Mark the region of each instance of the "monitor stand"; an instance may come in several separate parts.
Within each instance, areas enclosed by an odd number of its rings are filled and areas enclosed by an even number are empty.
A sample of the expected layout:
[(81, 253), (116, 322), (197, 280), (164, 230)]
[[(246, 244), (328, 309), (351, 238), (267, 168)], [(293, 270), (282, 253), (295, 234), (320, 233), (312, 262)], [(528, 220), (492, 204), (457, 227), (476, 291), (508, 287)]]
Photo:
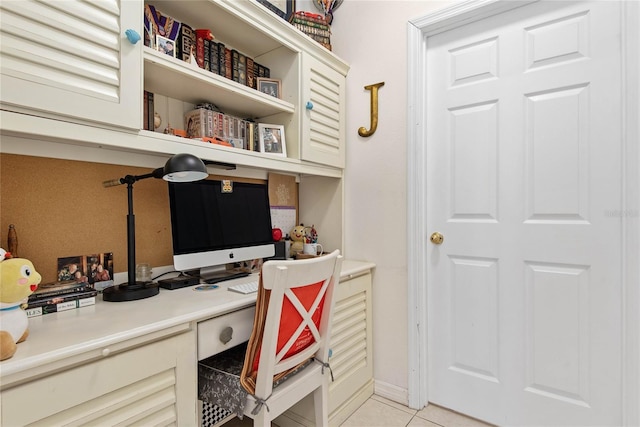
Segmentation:
[(202, 281), (208, 284), (212, 284), (234, 279), (248, 276), (250, 273), (244, 271), (226, 270), (205, 274), (201, 276)]

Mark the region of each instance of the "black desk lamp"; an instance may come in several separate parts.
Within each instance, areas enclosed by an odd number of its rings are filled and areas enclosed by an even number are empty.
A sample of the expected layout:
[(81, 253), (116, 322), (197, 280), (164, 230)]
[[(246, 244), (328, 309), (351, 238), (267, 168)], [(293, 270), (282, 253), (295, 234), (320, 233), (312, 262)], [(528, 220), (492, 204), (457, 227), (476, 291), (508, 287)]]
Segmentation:
[(158, 168), (150, 173), (138, 176), (128, 175), (122, 178), (103, 182), (103, 187), (109, 187), (127, 184), (128, 198), (127, 233), (128, 267), (128, 282), (103, 289), (103, 300), (114, 302), (131, 301), (156, 296), (159, 292), (158, 283), (146, 282), (137, 282), (135, 277), (136, 273), (135, 238), (135, 221), (133, 211), (133, 184), (137, 181), (148, 178), (161, 178), (167, 181), (176, 182), (189, 182), (201, 180), (208, 176), (207, 168), (201, 159), (190, 154), (176, 154), (169, 159), (163, 168)]

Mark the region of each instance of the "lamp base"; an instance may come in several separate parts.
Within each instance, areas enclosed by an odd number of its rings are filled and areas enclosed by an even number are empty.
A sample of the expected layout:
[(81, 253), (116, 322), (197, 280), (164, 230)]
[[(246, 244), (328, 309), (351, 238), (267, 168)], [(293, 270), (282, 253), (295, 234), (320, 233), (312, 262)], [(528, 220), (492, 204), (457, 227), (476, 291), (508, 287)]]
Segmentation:
[(133, 286), (126, 283), (109, 287), (103, 290), (103, 301), (116, 302), (132, 301), (151, 297), (157, 295), (159, 292), (159, 287), (157, 283), (151, 282), (136, 282)]

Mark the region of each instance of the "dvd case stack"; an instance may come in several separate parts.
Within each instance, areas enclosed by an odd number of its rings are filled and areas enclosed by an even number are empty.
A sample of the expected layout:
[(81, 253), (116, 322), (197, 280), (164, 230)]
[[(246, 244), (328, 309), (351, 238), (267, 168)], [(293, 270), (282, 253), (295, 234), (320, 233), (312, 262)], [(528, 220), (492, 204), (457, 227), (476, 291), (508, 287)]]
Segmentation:
[(316, 41), (329, 50), (332, 50), (330, 39), (331, 33), (330, 27), (325, 17), (322, 15), (310, 12), (299, 11), (291, 15), (290, 23), (308, 36)]
[(34, 317), (83, 307), (95, 304), (95, 298), (98, 293), (94, 286), (86, 282), (66, 281), (45, 284), (41, 284), (35, 292), (29, 296), (25, 309), (26, 313), (28, 317)]

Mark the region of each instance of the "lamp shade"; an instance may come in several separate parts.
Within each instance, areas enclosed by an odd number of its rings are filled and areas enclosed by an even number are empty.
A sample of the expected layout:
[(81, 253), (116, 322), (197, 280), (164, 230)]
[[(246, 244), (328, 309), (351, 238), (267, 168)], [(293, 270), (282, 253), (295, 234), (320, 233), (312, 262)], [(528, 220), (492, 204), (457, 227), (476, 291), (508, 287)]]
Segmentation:
[(185, 153), (173, 155), (166, 163), (163, 170), (163, 179), (167, 181), (176, 182), (188, 182), (202, 180), (208, 176), (207, 168), (201, 159), (193, 155)]

